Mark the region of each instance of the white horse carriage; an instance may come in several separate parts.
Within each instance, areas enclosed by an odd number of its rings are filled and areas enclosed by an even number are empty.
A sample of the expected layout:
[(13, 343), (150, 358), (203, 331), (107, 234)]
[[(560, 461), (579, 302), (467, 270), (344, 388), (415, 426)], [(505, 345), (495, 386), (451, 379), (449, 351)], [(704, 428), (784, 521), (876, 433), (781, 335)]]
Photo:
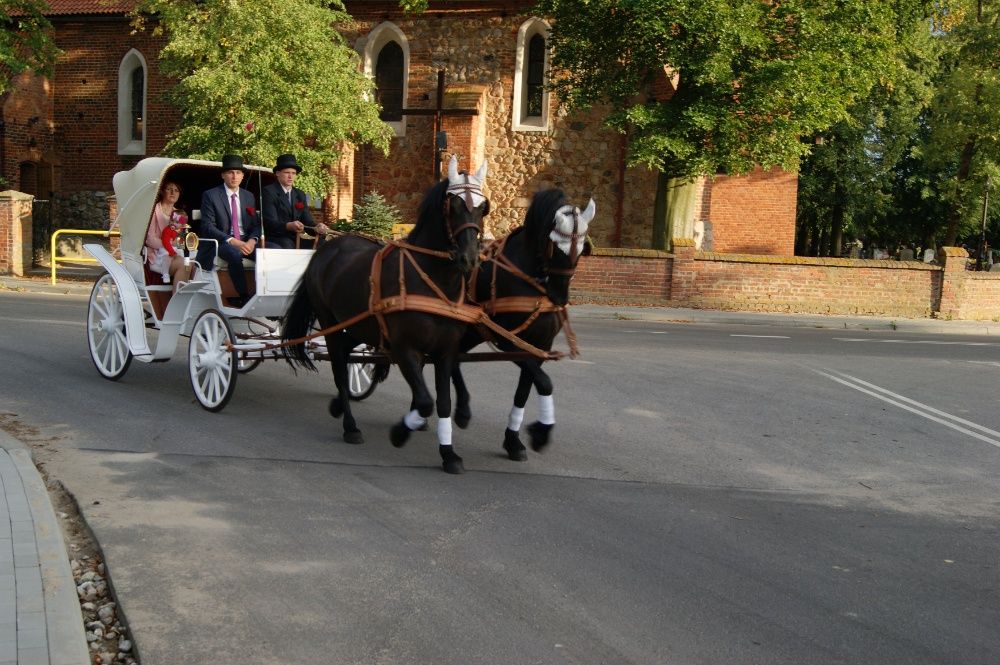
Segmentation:
[[(126, 373), (133, 358), (141, 362), (167, 361), (174, 355), (181, 337), (189, 337), (188, 361), (191, 386), (200, 405), (210, 411), (221, 411), (232, 397), (238, 374), (249, 372), (264, 360), (282, 358), (277, 320), (283, 315), (314, 250), (310, 249), (267, 249), (265, 236), (254, 261), (243, 260), (250, 297), (243, 307), (230, 306), (227, 299), (237, 295), (224, 264), (216, 258), (216, 270), (203, 271), (193, 259), (198, 242), (214, 242), (189, 234), (182, 249), (192, 270), (190, 279), (176, 286), (164, 284), (160, 274), (149, 271), (144, 256), (144, 244), (161, 181), (168, 180), (178, 183), (183, 191), (178, 206), (190, 211), (193, 225), (198, 224), (201, 193), (220, 184), (221, 163), (190, 159), (146, 158), (130, 170), (117, 173), (112, 180), (119, 208), (116, 222), (120, 232), (121, 263), (102, 245), (89, 244), (84, 247), (106, 270), (91, 290), (87, 319), (87, 335), (91, 358), (101, 376), (116, 381)], [(358, 348), (350, 366), (350, 391), (352, 399), (365, 399), (374, 389), (380, 376), (375, 357), (369, 359), (365, 348)], [(244, 185), (261, 201), (261, 189), (276, 179), (270, 169), (246, 165)], [(328, 359), (322, 336), (307, 343), (310, 355), (317, 360)]]

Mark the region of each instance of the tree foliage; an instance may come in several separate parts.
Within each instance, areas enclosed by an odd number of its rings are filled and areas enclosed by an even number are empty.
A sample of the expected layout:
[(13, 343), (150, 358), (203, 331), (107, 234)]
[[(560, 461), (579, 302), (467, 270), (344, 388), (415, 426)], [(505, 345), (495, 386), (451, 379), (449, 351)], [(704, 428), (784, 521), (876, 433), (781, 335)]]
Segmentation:
[(12, 84), (13, 77), (28, 69), (43, 75), (51, 74), (52, 67), (59, 53), (51, 36), (51, 24), (43, 14), (49, 3), (42, 0), (4, 0), (0, 5), (0, 94), (6, 92)]
[(336, 163), (343, 143), (371, 143), (386, 153), (391, 131), (380, 119), (372, 81), (359, 71), (358, 56), (335, 28), (352, 20), (337, 0), (143, 0), (134, 19), (137, 28), (144, 29), (148, 22), (154, 31), (166, 33), (167, 42), (160, 55), (163, 72), (179, 80), (168, 95), (183, 113), (179, 128), (170, 135), (164, 152), (171, 155), (215, 159), (226, 153), (241, 154), (247, 162), (269, 166), (280, 153), (294, 152), (305, 170), (296, 184), (313, 193), (327, 191), (331, 184), (327, 167)]
[[(799, 198), (799, 252), (813, 254), (838, 254), (840, 229), (871, 246), (894, 248), (899, 245), (939, 246), (964, 242), (977, 247), (983, 219), (983, 198), (987, 176), (998, 182), (1000, 158), (1000, 34), (997, 4), (969, 0), (936, 2), (932, 20), (918, 14), (910, 17), (911, 31), (901, 34), (899, 58), (889, 78), (877, 85), (866, 99), (852, 107), (849, 121), (833, 126), (825, 141), (801, 164)], [(1000, 204), (990, 209), (990, 244), (1000, 239)]]
[[(537, 11), (553, 18), (551, 39), (556, 75), (553, 86), (570, 108), (584, 108), (606, 100), (614, 108), (608, 122), (631, 135), (630, 164), (645, 163), (673, 176), (696, 176), (719, 172), (746, 173), (756, 165), (794, 168), (811, 145), (800, 140), (849, 119), (850, 105), (865, 97), (874, 84), (887, 76), (897, 44), (899, 9), (920, 0), (784, 0), (773, 2), (749, 0), (540, 0)], [(646, 95), (653, 77), (662, 75), (665, 66), (680, 73), (679, 89), (667, 102)]]

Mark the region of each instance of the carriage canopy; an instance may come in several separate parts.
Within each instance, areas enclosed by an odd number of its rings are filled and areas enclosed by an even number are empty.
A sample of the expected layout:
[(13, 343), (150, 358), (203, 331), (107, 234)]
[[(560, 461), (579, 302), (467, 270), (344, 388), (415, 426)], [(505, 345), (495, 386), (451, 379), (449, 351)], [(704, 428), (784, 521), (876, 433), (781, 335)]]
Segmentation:
[[(213, 161), (159, 157), (150, 157), (142, 160), (130, 170), (118, 172), (112, 179), (118, 206), (117, 222), (121, 235), (122, 252), (137, 256), (143, 245), (160, 184), (164, 179), (175, 180), (183, 190), (178, 205), (189, 213), (200, 207), (201, 196), (204, 191), (221, 184), (221, 161)], [(247, 165), (243, 168), (247, 173), (242, 185), (254, 193), (259, 202), (261, 188), (274, 181), (275, 177), (270, 168)]]

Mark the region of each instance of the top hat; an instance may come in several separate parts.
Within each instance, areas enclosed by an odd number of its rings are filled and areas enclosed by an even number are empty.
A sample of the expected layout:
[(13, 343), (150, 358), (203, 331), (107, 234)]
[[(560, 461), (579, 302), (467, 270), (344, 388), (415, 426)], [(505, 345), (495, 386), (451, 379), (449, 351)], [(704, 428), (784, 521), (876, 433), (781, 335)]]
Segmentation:
[(294, 168), (298, 174), (303, 168), (298, 164), (294, 155), (292, 154), (283, 154), (278, 156), (276, 165), (273, 170), (274, 173), (289, 168)]
[(222, 156), (222, 171), (235, 170), (245, 170), (242, 157), (238, 155), (227, 155)]

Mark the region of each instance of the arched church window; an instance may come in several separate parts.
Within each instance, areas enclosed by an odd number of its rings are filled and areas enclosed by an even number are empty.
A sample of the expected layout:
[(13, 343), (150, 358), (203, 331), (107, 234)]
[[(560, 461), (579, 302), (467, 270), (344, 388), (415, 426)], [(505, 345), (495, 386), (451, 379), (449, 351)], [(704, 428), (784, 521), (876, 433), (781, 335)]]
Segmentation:
[(139, 51), (132, 49), (125, 56), (119, 65), (118, 82), (118, 154), (137, 155), (145, 155), (148, 121), (146, 114), (147, 106), (147, 66), (144, 58)]
[(403, 50), (396, 41), (389, 41), (384, 45), (379, 53), (375, 70), (375, 80), (379, 103), (382, 107), (380, 118), (384, 121), (398, 121), (402, 120), (403, 96)]
[(397, 26), (391, 22), (386, 21), (373, 28), (359, 48), (362, 52), (365, 73), (374, 81), (379, 102), (382, 108), (380, 116), (393, 130), (396, 136), (405, 136), (405, 120), (402, 111), (406, 104), (408, 92), (409, 46), (407, 38)]
[(517, 38), (512, 106), (512, 128), (516, 131), (547, 131), (549, 127), (549, 93), (546, 87), (548, 72), (548, 55), (547, 40), (550, 27), (541, 19), (533, 18), (525, 22), (519, 29)]
[(542, 114), (542, 103), (544, 79), (545, 55), (545, 38), (540, 34), (534, 34), (529, 41), (526, 92), (526, 101), (525, 117), (535, 116), (539, 118)]

